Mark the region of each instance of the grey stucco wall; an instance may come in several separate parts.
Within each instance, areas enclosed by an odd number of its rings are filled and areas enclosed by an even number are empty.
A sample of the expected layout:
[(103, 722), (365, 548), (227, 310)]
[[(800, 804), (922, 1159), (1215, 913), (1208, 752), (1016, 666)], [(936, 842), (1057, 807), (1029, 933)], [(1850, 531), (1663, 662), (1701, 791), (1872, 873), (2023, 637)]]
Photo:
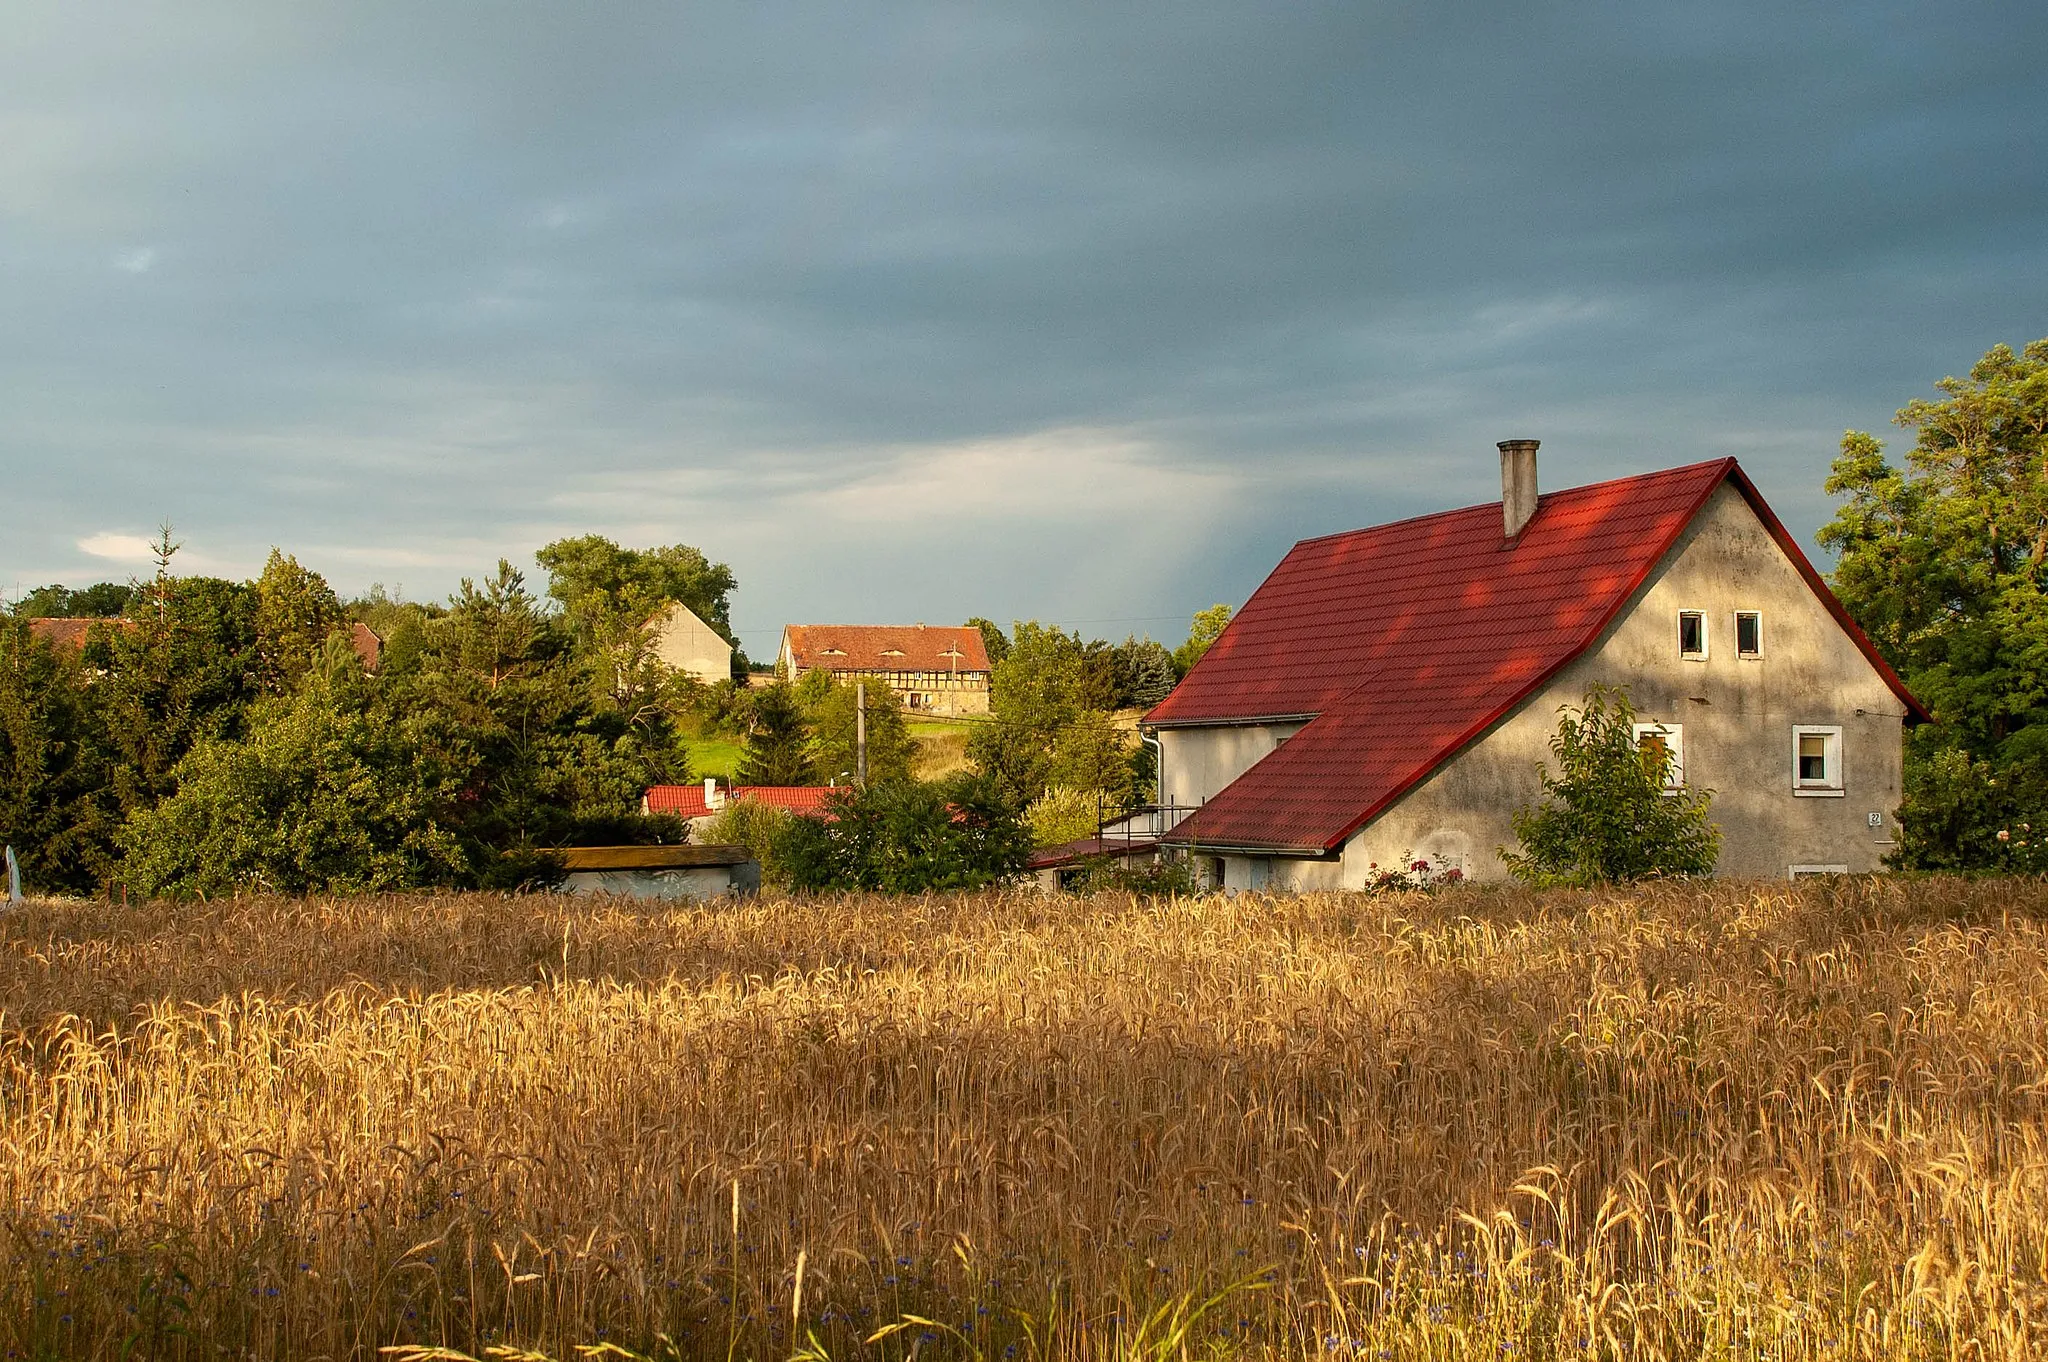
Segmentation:
[(1212, 796), (1273, 751), (1280, 741), (1301, 730), (1303, 722), (1275, 724), (1219, 726), (1160, 730), (1159, 737), (1162, 753), (1164, 803), (1191, 808)]
[(561, 886), (562, 892), (581, 894), (604, 894), (626, 897), (683, 900), (706, 900), (730, 894), (745, 894), (759, 890), (760, 866), (752, 860), (739, 865), (651, 870), (585, 871), (568, 873)]
[(655, 630), (654, 654), (663, 664), (708, 684), (730, 679), (732, 648), (717, 633), (685, 606), (676, 603), (670, 607)]
[[(1542, 797), (1536, 766), (1546, 760), (1559, 705), (1578, 702), (1594, 681), (1627, 686), (1641, 719), (1680, 726), (1686, 784), (1715, 791), (1710, 814), (1724, 834), (1718, 874), (1783, 879), (1792, 866), (1842, 866), (1854, 873), (1875, 870), (1891, 845), (1900, 795), (1903, 705), (1808, 587), (1738, 491), (1724, 483), (1603, 639), (1534, 696), (1347, 843), (1339, 862), (1274, 860), (1266, 888), (1358, 888), (1372, 871), (1424, 855), (1456, 865), (1470, 878), (1496, 881), (1507, 874), (1497, 848), (1514, 846), (1511, 812)], [(1794, 725), (1840, 725), (1844, 789), (1840, 795), (1794, 794)], [(1696, 609), (1706, 614), (1708, 650), (1704, 661), (1679, 657), (1677, 613)], [(1763, 614), (1762, 657), (1737, 657), (1734, 615), (1752, 609)], [(1249, 863), (1225, 868), (1230, 887), (1253, 887), (1261, 868)]]

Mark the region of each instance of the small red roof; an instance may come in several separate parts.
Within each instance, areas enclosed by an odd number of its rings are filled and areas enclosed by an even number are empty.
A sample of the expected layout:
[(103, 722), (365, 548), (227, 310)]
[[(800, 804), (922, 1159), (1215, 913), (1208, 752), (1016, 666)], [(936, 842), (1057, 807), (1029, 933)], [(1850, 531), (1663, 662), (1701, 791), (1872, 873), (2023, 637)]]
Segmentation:
[[(773, 787), (743, 786), (724, 791), (728, 799), (754, 801), (786, 809), (794, 813), (815, 816), (828, 814), (830, 797), (844, 792), (844, 787)], [(646, 808), (649, 813), (663, 813), (686, 819), (707, 816), (715, 812), (706, 801), (704, 786), (699, 784), (652, 786), (646, 792)]]
[(1151, 855), (1159, 845), (1158, 839), (1133, 839), (1088, 837), (1035, 850), (1027, 860), (1026, 868), (1032, 871), (1070, 866), (1092, 858), (1105, 857), (1113, 859)]
[(1912, 712), (1926, 714), (1857, 628), (1732, 458), (1546, 494), (1532, 519), (1513, 543), (1504, 541), (1500, 502), (1300, 542), (1280, 563), (1178, 688), (1146, 717), (1147, 725), (1172, 726), (1291, 717), (1313, 721), (1172, 830), (1171, 840), (1228, 847), (1332, 851), (1595, 643), (1723, 481), (1738, 488), (1822, 601)]
[(380, 665), (383, 640), (368, 624), (358, 621), (350, 623), (349, 632), (350, 644), (366, 671), (375, 673)]
[(54, 647), (83, 648), (93, 627), (100, 624), (123, 629), (135, 628), (135, 622), (126, 619), (109, 617), (40, 617), (27, 620), (31, 636), (44, 640)]
[(958, 673), (986, 673), (991, 670), (980, 629), (962, 626), (789, 625), (785, 627), (785, 648), (798, 671), (820, 668), (830, 671), (908, 671)]

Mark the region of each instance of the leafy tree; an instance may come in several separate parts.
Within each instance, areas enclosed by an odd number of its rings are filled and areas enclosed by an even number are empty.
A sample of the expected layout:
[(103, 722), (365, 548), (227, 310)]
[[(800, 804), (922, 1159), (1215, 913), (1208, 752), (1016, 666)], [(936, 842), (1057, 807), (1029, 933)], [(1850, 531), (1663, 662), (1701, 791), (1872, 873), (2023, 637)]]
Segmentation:
[(1911, 401), (1894, 419), (1916, 437), (1903, 468), (1890, 464), (1879, 441), (1865, 432), (1846, 432), (1826, 488), (1846, 501), (1819, 537), (1839, 555), (1834, 591), (1937, 721), (1910, 735), (1898, 862), (1932, 869), (2003, 863), (1971, 828), (2042, 820), (2048, 809), (2037, 773), (2048, 756), (2048, 339), (2017, 353), (2002, 345), (1990, 350), (1966, 377), (1941, 380), (1941, 399)]
[[(689, 707), (689, 683), (673, 674), (655, 655), (662, 615), (674, 604), (684, 604), (730, 643), (729, 596), (737, 583), (727, 565), (711, 563), (700, 550), (679, 544), (643, 550), (626, 549), (601, 536), (587, 535), (553, 542), (539, 550), (535, 558), (550, 573), (549, 596), (561, 606), (580, 651), (586, 656), (597, 691), (636, 723), (655, 723), (657, 712), (672, 717)], [(744, 674), (745, 658), (735, 653), (735, 675)]]
[(793, 819), (777, 854), (793, 888), (813, 890), (861, 890), (902, 893), (976, 889), (1008, 880), (1021, 872), (1032, 848), (1030, 834), (1015, 811), (985, 778), (962, 774), (937, 782), (902, 781), (873, 784), (862, 790), (847, 790), (833, 801), (833, 820)]
[[(850, 779), (842, 774), (856, 770), (856, 713), (858, 694), (855, 683), (837, 680), (821, 667), (808, 672), (795, 686), (812, 738), (812, 770), (828, 779)], [(900, 696), (886, 684), (874, 680), (866, 683), (866, 779), (871, 783), (908, 779), (916, 747), (909, 733), (906, 712)]]
[(579, 632), (598, 629), (602, 621), (624, 615), (644, 623), (652, 611), (669, 602), (682, 603), (729, 642), (736, 642), (731, 629), (729, 598), (737, 583), (728, 565), (712, 562), (698, 549), (684, 545), (660, 546), (644, 550), (626, 549), (599, 535), (586, 535), (555, 541), (537, 551), (536, 559), (550, 575), (549, 596), (561, 604)]
[(541, 610), (518, 572), (502, 560), (495, 575), (481, 586), (465, 578), (445, 615), (430, 622), (416, 672), (391, 679), (398, 688), (395, 702), (435, 716), (448, 760), (470, 772), (457, 828), (471, 854), (479, 881), (488, 885), (526, 850), (600, 841), (654, 840), (662, 834), (627, 835), (646, 826), (636, 810), (646, 785), (688, 780), (688, 766), (679, 742), (665, 725), (632, 725), (615, 709), (596, 703), (585, 665), (576, 657), (568, 630)]
[(16, 616), (31, 618), (107, 618), (122, 615), (134, 593), (134, 588), (126, 584), (104, 582), (76, 590), (59, 584), (46, 585), (29, 592), (12, 610)]
[(149, 895), (219, 894), (247, 888), (296, 893), (323, 891), (383, 891), (468, 880), (470, 865), (452, 825), (464, 780), (415, 720), (377, 711), (364, 691), (321, 676), (295, 696), (266, 700), (254, 714), (245, 741), (208, 737), (179, 762), (177, 792), (131, 818), (124, 832), (127, 880)]
[(1009, 655), (1010, 641), (1001, 628), (992, 621), (981, 617), (974, 617), (966, 620), (966, 626), (978, 629), (982, 636), (985, 648), (991, 667), (998, 665)]
[(247, 734), (207, 737), (176, 765), (176, 790), (155, 807), (135, 810), (124, 832), (126, 879), (147, 892), (181, 894), (257, 885), (290, 892), (442, 885), (496, 887), (548, 881), (560, 872), (551, 850), (577, 844), (680, 840), (681, 825), (638, 812), (645, 785), (683, 773), (670, 752), (597, 702), (565, 628), (541, 610), (516, 571), (505, 563), (481, 584), (466, 579), (445, 613), (419, 615), (422, 637), (411, 666), (366, 676), (343, 634), (329, 635), (292, 694), (266, 700), (251, 713)]
[(2027, 761), (2001, 769), (1986, 761), (1974, 761), (1960, 746), (1940, 749), (1918, 762), (1901, 807), (1898, 861), (1920, 869), (1955, 872), (1989, 870), (2002, 873), (2037, 874), (2048, 872), (2048, 822), (2038, 811), (2048, 808), (2048, 764)]
[(779, 682), (754, 693), (751, 724), (738, 773), (739, 784), (771, 786), (802, 786), (816, 783), (808, 730), (793, 688), (787, 682)]
[(347, 623), (338, 598), (325, 580), (273, 546), (263, 572), (255, 584), (256, 653), (261, 686), (269, 694), (280, 694), (292, 689), (307, 670), (329, 635)]
[(1184, 677), (1202, 657), (1222, 633), (1232, 617), (1232, 608), (1226, 604), (1219, 603), (1194, 615), (1187, 640), (1173, 652), (1172, 658), (1180, 676)]
[(25, 620), (0, 618), (0, 841), (15, 847), (26, 880), (32, 887), (84, 892), (98, 885), (109, 868), (115, 816), (106, 788), (105, 752), (88, 686), (75, 657), (33, 636)]
[(1091, 650), (1077, 635), (1032, 621), (1017, 623), (1010, 653), (992, 674), (991, 721), (977, 726), (968, 738), (967, 755), (1009, 801), (1022, 808), (1055, 784), (1092, 792), (1101, 791), (1120, 812), (1132, 796), (1129, 734), (1115, 726), (1106, 710), (1115, 700), (1113, 679), (1108, 682), (1098, 661), (1109, 649)]
[(1515, 811), (1512, 823), (1523, 850), (1501, 852), (1513, 877), (1537, 886), (1584, 886), (1656, 876), (1712, 874), (1722, 835), (1707, 817), (1712, 792), (1666, 789), (1671, 754), (1662, 745), (1638, 744), (1633, 729), (1635, 715), (1625, 690), (1594, 685), (1577, 709), (1564, 705), (1550, 747), (1559, 770), (1540, 769), (1547, 802)]

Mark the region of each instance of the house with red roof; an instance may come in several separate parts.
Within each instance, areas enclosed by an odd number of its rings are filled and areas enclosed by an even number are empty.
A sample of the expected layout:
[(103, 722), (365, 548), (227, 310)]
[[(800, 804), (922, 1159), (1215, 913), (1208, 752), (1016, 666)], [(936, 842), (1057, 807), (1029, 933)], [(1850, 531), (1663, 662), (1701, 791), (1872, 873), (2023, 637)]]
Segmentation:
[(752, 801), (784, 809), (796, 815), (831, 818), (830, 801), (843, 787), (796, 786), (792, 787), (752, 786), (721, 786), (716, 777), (708, 777), (699, 785), (661, 785), (649, 787), (643, 795), (642, 811), (651, 814), (669, 814), (686, 822), (715, 815), (733, 801)]
[(54, 648), (63, 648), (78, 651), (84, 648), (95, 626), (105, 626), (109, 629), (131, 629), (136, 626), (133, 621), (117, 617), (32, 617), (27, 621), (31, 636), (49, 643)]
[(1639, 715), (1638, 738), (1670, 750), (1674, 782), (1713, 790), (1710, 816), (1724, 832), (1718, 873), (1762, 878), (1876, 870), (1892, 843), (1901, 788), (1901, 727), (1928, 716), (1854, 623), (1733, 458), (1538, 495), (1534, 440), (1501, 443), (1502, 501), (1297, 543), (1186, 678), (1142, 723), (1160, 744), (1162, 805), (1191, 809), (1163, 839), (1197, 858), (1209, 881), (1230, 888), (1358, 888), (1381, 870), (1423, 860), (1481, 881), (1506, 877), (1500, 849), (1515, 847), (1512, 812), (1543, 799), (1539, 776), (1562, 705), (1577, 705), (1595, 682), (1626, 688)]
[(909, 626), (834, 625), (786, 625), (778, 660), (779, 668), (792, 682), (811, 670), (826, 670), (842, 681), (864, 680), (890, 686), (912, 712), (944, 716), (988, 714), (991, 669), (979, 628), (917, 625)]

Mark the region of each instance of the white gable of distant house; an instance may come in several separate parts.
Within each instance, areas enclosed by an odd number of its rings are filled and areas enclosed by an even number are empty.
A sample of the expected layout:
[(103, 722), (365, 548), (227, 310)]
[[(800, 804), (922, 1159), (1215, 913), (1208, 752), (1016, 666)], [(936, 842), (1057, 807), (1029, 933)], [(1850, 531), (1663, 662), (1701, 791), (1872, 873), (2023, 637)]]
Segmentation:
[(662, 664), (707, 684), (731, 679), (732, 646), (684, 604), (674, 603), (658, 616), (654, 625), (654, 655)]

